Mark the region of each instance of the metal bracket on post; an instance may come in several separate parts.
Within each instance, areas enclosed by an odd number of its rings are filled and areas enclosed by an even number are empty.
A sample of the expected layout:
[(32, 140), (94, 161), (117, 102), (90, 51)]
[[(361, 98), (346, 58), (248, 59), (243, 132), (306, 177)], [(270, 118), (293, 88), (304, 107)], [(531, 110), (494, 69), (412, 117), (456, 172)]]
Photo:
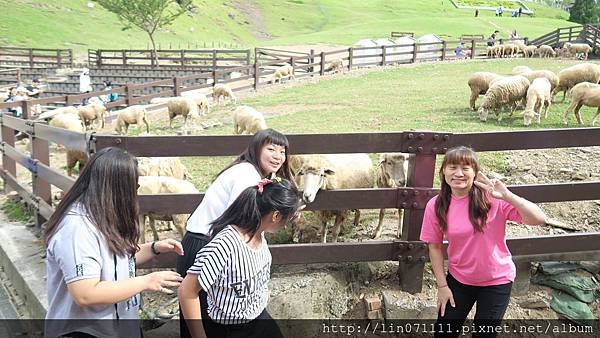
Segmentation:
[(401, 147), (401, 152), (411, 153), (415, 153), (423, 155), (443, 154), (447, 151), (450, 140), (452, 136), (452, 133), (442, 133), (430, 132), (412, 131), (410, 132), (403, 132), (403, 141)]
[(399, 263), (398, 275), (401, 289), (412, 294), (418, 293), (422, 291), (423, 273), (425, 263), (428, 255), (426, 242), (400, 242), (398, 259)]

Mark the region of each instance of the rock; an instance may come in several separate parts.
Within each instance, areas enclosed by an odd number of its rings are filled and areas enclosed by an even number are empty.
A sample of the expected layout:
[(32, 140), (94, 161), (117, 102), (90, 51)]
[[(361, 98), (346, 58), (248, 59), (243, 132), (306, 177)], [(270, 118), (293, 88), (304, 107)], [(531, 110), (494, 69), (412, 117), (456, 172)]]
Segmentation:
[(6, 195), (7, 199), (11, 202), (16, 203), (20, 201), (21, 199), (21, 198), (18, 193), (18, 192), (13, 190), (13, 191), (8, 192)]
[(574, 172), (573, 174), (572, 172), (571, 178), (574, 180), (585, 180), (589, 178), (589, 173), (585, 172)]
[(527, 183), (537, 183), (538, 180), (537, 177), (530, 173), (526, 173), (522, 178), (523, 181)]
[(568, 224), (556, 219), (550, 218), (549, 217), (546, 221), (546, 224), (551, 226), (556, 227), (563, 229), (572, 230), (579, 230), (578, 228), (572, 225)]
[(520, 169), (523, 171), (529, 171), (533, 168), (530, 166), (524, 166)]
[(529, 299), (519, 302), (519, 306), (525, 309), (536, 309), (549, 308), (549, 304), (548, 301), (538, 296), (534, 296)]
[(400, 319), (433, 319), (437, 318), (437, 309), (434, 300), (423, 300), (424, 296), (422, 295), (412, 295), (405, 292), (393, 290), (382, 290), (385, 312), (385, 318), (389, 320)]
[(562, 173), (572, 173), (573, 171), (573, 169), (569, 168), (561, 168), (558, 170)]

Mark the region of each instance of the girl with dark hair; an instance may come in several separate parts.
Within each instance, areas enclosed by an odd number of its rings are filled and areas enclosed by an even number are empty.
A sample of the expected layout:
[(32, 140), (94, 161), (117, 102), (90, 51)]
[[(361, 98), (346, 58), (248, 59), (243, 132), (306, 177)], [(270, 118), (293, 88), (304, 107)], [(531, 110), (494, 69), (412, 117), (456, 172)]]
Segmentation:
[[(506, 243), (505, 229), (507, 220), (533, 225), (545, 223), (545, 214), (538, 206), (508, 190), (502, 182), (496, 179), (490, 180), (481, 172), (475, 152), (469, 148), (461, 146), (447, 150), (439, 172), (441, 184), (441, 192), (427, 203), (423, 220), (420, 239), (428, 243), (430, 259), (438, 287), (437, 301), (438, 317), (435, 336), (444, 336), (457, 337), (464, 322), (473, 305), (477, 303), (474, 325), (499, 325), (508, 306), (511, 289), (516, 273), (516, 269)], [(444, 237), (448, 243), (448, 275), (444, 276), (444, 258), (442, 250)]]
[[(180, 243), (173, 238), (137, 246), (140, 235), (138, 224), (137, 179), (137, 163), (135, 157), (118, 148), (103, 148), (92, 156), (74, 184), (64, 197), (47, 223), (44, 234), (44, 241), (47, 247), (47, 285), (49, 306), (46, 316), (45, 337), (71, 336), (78, 337), (101, 336), (115, 336), (138, 337), (142, 334), (137, 322), (140, 303), (140, 292), (145, 291), (174, 292), (169, 289), (178, 287), (183, 278), (174, 271), (155, 272), (139, 277), (135, 276), (136, 263), (145, 263), (161, 253), (175, 252), (182, 256), (183, 251)], [(120, 319), (131, 319), (135, 320), (114, 321)]]
[[(250, 337), (282, 337), (281, 332), (266, 310), (269, 294), (267, 285), (270, 278), (271, 255), (263, 232), (274, 233), (298, 215), (302, 205), (300, 195), (294, 184), (289, 181), (278, 178), (272, 180), (264, 178), (256, 185), (246, 188), (219, 218), (211, 223), (212, 240), (198, 252), (194, 263), (189, 269), (179, 291), (179, 300), (183, 316), (193, 337)], [(207, 293), (208, 309), (201, 309), (199, 294), (202, 289)]]
[[(272, 129), (267, 129), (258, 132), (254, 135), (245, 151), (217, 175), (215, 179), (206, 192), (203, 200), (188, 220), (185, 234), (182, 241), (185, 254), (177, 259), (177, 272), (184, 277), (196, 258), (196, 253), (210, 241), (211, 235), (210, 224), (222, 214), (236, 199), (241, 192), (248, 187), (256, 185), (259, 180), (276, 175), (288, 180), (292, 180), (287, 158), (289, 144), (287, 138), (282, 134)], [(189, 337), (189, 333), (180, 311), (180, 333), (182, 337)], [(200, 297), (203, 310), (207, 307), (205, 292), (201, 292)]]

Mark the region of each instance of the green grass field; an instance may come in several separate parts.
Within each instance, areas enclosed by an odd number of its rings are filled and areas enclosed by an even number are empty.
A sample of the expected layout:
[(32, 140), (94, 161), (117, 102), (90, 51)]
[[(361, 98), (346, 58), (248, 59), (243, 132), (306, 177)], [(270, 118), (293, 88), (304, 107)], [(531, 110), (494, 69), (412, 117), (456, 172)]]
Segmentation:
[[(195, 0), (197, 14), (182, 16), (171, 26), (157, 33), (157, 43), (164, 48), (180, 48), (210, 46), (216, 42), (244, 47), (322, 43), (351, 45), (360, 39), (388, 37), (391, 31), (412, 31), (418, 35), (435, 33), (450, 39), (466, 34), (489, 34), (496, 29), (501, 30), (501, 37), (506, 37), (511, 30), (516, 29), (521, 36), (537, 37), (560, 27), (574, 25), (566, 21), (568, 13), (553, 8), (527, 3), (536, 13), (534, 17), (513, 18), (509, 17), (496, 18), (493, 12), (482, 12), (478, 18), (474, 17), (472, 11), (455, 9), (448, 0), (397, 1), (379, 0), (261, 0), (251, 1), (255, 9), (252, 15), (244, 15), (235, 1)], [(32, 47), (61, 48), (72, 48), (78, 53), (83, 53), (89, 48), (147, 48), (149, 41), (144, 32), (134, 29), (123, 32), (116, 16), (97, 5), (92, 9), (88, 8), (86, 0), (0, 0), (0, 7), (10, 9), (0, 12), (0, 44)], [(251, 22), (261, 22), (272, 39), (260, 42), (252, 33)]]

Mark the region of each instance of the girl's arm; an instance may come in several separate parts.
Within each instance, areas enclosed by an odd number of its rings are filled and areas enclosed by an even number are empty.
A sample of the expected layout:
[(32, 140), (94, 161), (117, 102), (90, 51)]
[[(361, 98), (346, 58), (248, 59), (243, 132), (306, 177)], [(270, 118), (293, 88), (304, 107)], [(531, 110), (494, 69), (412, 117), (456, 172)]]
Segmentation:
[[(179, 241), (172, 239), (167, 239), (149, 243), (145, 243), (140, 246), (139, 250), (135, 253), (136, 264), (143, 264), (155, 258), (157, 254), (170, 252), (174, 252), (181, 256), (185, 253), (184, 252), (181, 244)], [(153, 243), (154, 243), (154, 249), (157, 253), (152, 252), (152, 247)]]
[(86, 279), (80, 280), (67, 284), (68, 291), (78, 305), (83, 307), (99, 305), (106, 305), (115, 304), (130, 298), (138, 294), (143, 291), (158, 291), (170, 294), (174, 292), (168, 288), (174, 288), (180, 285), (182, 278), (178, 273), (171, 271), (161, 271), (146, 275), (118, 281), (101, 281), (97, 278)]
[(205, 338), (206, 336), (202, 323), (199, 297), (198, 295), (201, 290), (197, 275), (188, 273), (184, 279), (178, 291), (179, 301), (182, 313), (186, 321), (187, 326), (192, 336), (196, 338)]
[(436, 279), (437, 287), (437, 308), (443, 318), (448, 301), (454, 308), (455, 304), (452, 293), (447, 284), (444, 269), (444, 259), (442, 249), (444, 244), (440, 243), (429, 243), (428, 246), (430, 259), (434, 275)]

